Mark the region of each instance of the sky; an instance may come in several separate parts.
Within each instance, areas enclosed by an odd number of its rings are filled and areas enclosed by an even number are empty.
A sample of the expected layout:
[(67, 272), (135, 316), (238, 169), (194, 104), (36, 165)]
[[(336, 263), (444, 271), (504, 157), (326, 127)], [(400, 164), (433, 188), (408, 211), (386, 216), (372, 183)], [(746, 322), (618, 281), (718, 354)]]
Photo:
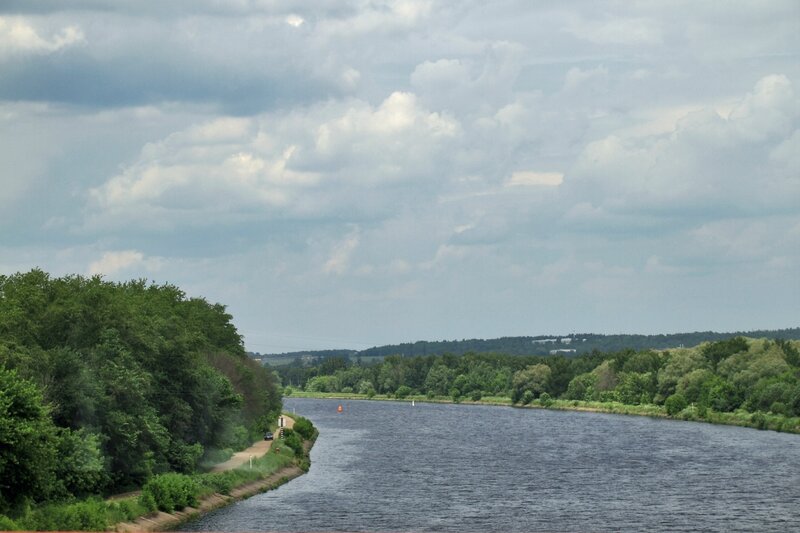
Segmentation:
[(265, 353), (332, 348), (356, 349), (408, 341), (583, 333), (660, 333), (707, 330), (728, 331), (798, 327), (800, 318), (800, 3), (796, 1), (686, 1), (376, 0), (115, 0), (4, 0), (0, 5), (0, 275), (40, 268), (58, 276), (75, 273), (115, 281), (144, 278), (181, 287), (189, 295), (226, 305), (249, 350)]

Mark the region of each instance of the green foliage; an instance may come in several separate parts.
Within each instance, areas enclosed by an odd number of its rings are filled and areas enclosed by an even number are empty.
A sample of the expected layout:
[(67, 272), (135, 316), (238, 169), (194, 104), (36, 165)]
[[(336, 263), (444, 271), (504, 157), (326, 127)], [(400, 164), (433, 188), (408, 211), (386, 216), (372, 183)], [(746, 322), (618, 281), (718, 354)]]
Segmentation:
[(530, 390), (525, 390), (522, 395), (521, 398), (521, 402), (523, 405), (527, 405), (531, 403), (534, 399), (534, 393)]
[(709, 343), (702, 348), (701, 353), (711, 364), (714, 369), (717, 365), (721, 361), (732, 355), (748, 351), (748, 342), (742, 337), (735, 337), (731, 339)]
[(98, 435), (90, 433), (84, 429), (74, 431), (67, 429), (60, 429), (57, 433), (57, 454), (59, 459), (56, 465), (56, 475), (67, 493), (78, 496), (85, 496), (98, 493), (107, 484), (108, 478), (101, 449), (100, 439)]
[(591, 372), (587, 372), (574, 377), (569, 383), (567, 391), (565, 395), (565, 399), (582, 400), (591, 400), (596, 399), (596, 383), (598, 378), (597, 374)]
[(293, 430), (287, 427), (284, 431), (284, 438), (283, 443), (287, 446), (293, 450), (296, 457), (301, 457), (303, 454), (303, 442), (301, 436)]
[(665, 402), (665, 407), (667, 412), (670, 416), (674, 416), (683, 411), (687, 407), (688, 403), (685, 397), (681, 393), (677, 393), (668, 397)]
[(525, 392), (530, 392), (533, 398), (537, 397), (542, 393), (546, 391), (552, 374), (550, 367), (547, 364), (541, 364), (531, 365), (524, 369), (514, 373), (512, 380), (512, 385), (513, 389), (517, 395), (521, 395), (524, 403), (526, 404), (531, 402), (524, 402), (526, 396)]
[(540, 404), (545, 407), (549, 407), (553, 404), (553, 400), (551, 396), (546, 392), (544, 392), (540, 395), (539, 400)]
[[(334, 380), (324, 381), (321, 372), (322, 366), (303, 366), (299, 364), (279, 369), (284, 379), (338, 383), (338, 393), (350, 387), (369, 397), (375, 396), (370, 391), (378, 391), (389, 397), (405, 397), (411, 390), (432, 399), (450, 397), (455, 403), (464, 398), (485, 402), (491, 396), (502, 402), (529, 403), (546, 393), (554, 400), (617, 403), (627, 406), (662, 406), (668, 398), (677, 393), (695, 407), (680, 415), (691, 419), (728, 420), (745, 425), (750, 425), (749, 416), (741, 418), (721, 416), (739, 409), (770, 411), (772, 416), (789, 418), (800, 415), (800, 342), (716, 337), (714, 341), (692, 348), (677, 348), (662, 352), (625, 350), (613, 353), (594, 352), (578, 356), (525, 357), (491, 353), (403, 357), (397, 356), (386, 357), (375, 364), (352, 364), (337, 354), (336, 364), (331, 364)], [(785, 425), (768, 418), (769, 427)], [(673, 417), (687, 409), (673, 407)], [(785, 427), (795, 427), (791, 421)]]
[(197, 497), (200, 489), (199, 485), (193, 477), (175, 473), (168, 473), (152, 477), (143, 487), (142, 494), (150, 494), (155, 502), (158, 509), (165, 512), (171, 512), (174, 510), (181, 510), (188, 506), (197, 505)]
[(15, 521), (8, 517), (4, 515), (0, 514), (0, 531), (13, 531), (21, 529), (16, 523)]
[(315, 429), (311, 421), (304, 417), (294, 415), (295, 422), (293, 427), (293, 431), (300, 435), (304, 440), (309, 440), (313, 438), (315, 431)]
[(34, 509), (18, 521), (19, 525), (24, 528), (30, 530), (103, 531), (109, 527), (109, 507), (104, 501), (98, 498), (92, 498), (84, 501), (66, 504), (53, 504), (41, 506)]
[(148, 491), (149, 492), (142, 492), (139, 497), (138, 501), (139, 505), (143, 508), (148, 512), (155, 512), (158, 508), (156, 501), (152, 493)]
[(57, 480), (55, 474), (58, 459), (56, 453), (56, 430), (43, 403), (43, 398), (36, 385), (25, 379), (21, 379), (15, 370), (9, 370), (0, 365), (0, 489), (0, 512), (5, 512), (22, 504), (27, 500), (42, 501), (57, 492)]
[[(6, 431), (10, 446), (0, 446), (0, 479), (8, 479), (13, 490), (2, 489), (0, 508), (19, 505), (24, 501), (125, 490), (139, 486), (150, 476), (172, 470), (191, 472), (205, 449), (221, 449), (248, 444), (253, 433), (263, 431), (280, 411), (281, 399), (272, 374), (245, 355), (241, 338), (224, 306), (189, 297), (172, 285), (149, 285), (143, 280), (117, 284), (95, 277), (69, 276), (55, 279), (40, 270), (0, 277), (0, 367), (17, 372), (16, 387), (36, 387), (40, 392), (30, 397), (39, 407), (24, 423), (23, 435), (39, 435), (28, 446), (12, 434), (24, 418), (0, 411), (0, 441)], [(2, 394), (30, 395), (28, 389), (3, 388)], [(16, 460), (22, 465), (6, 476), (2, 469)], [(54, 464), (53, 451), (63, 459)]]
[(399, 399), (403, 399), (407, 397), (412, 393), (412, 389), (408, 386), (406, 385), (402, 385), (396, 390), (395, 394), (395, 398)]

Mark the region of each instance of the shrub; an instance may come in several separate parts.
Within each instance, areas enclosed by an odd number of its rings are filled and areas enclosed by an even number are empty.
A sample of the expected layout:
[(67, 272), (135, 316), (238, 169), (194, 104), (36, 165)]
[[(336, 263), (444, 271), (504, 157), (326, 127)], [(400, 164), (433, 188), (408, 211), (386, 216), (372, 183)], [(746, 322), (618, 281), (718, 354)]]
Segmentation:
[(687, 407), (688, 403), (685, 397), (681, 393), (677, 393), (668, 397), (665, 402), (665, 405), (668, 415), (673, 416), (681, 412)]
[(18, 530), (19, 526), (11, 519), (4, 515), (0, 515), (0, 531), (11, 531)]
[(756, 412), (751, 415), (750, 420), (754, 427), (761, 429), (766, 429), (767, 425), (767, 420), (765, 415), (761, 412)]
[(459, 403), (459, 402), (461, 398), (461, 391), (457, 388), (453, 387), (450, 391), (450, 395), (454, 403)]
[(534, 397), (533, 392), (529, 390), (525, 390), (523, 394), (522, 395), (522, 400), (521, 400), (523, 405), (527, 405), (531, 403), (533, 401)]
[(302, 441), (298, 433), (293, 430), (287, 427), (284, 431), (284, 444), (293, 450), (296, 457), (302, 457), (304, 453)]
[(407, 385), (403, 385), (399, 387), (395, 393), (395, 397), (398, 399), (403, 399), (407, 397), (412, 393), (412, 389), (408, 386)]
[(539, 400), (542, 406), (547, 407), (551, 406), (553, 404), (553, 400), (549, 393), (545, 392), (544, 392), (540, 395)]
[(200, 490), (200, 487), (196, 480), (191, 476), (173, 473), (169, 473), (156, 476), (150, 479), (145, 485), (142, 490), (143, 494), (147, 493), (151, 494), (159, 510), (170, 512), (174, 510), (180, 510), (187, 506), (193, 505), (197, 505), (197, 496)]
[(290, 386), (286, 386), (283, 391), (283, 395), (288, 397), (292, 395), (294, 391), (294, 389)]
[(472, 401), (479, 401), (482, 397), (482, 393), (480, 390), (476, 390), (471, 393), (470, 397)]
[(55, 504), (39, 507), (23, 518), (20, 524), (23, 528), (33, 530), (59, 530), (82, 531), (104, 531), (108, 526), (108, 507), (101, 499), (93, 498), (88, 500), (67, 504)]
[(142, 492), (139, 497), (139, 505), (143, 507), (148, 513), (156, 511), (158, 507), (154, 498), (151, 492)]
[(299, 434), (303, 439), (308, 440), (312, 438), (314, 434), (315, 430), (313, 424), (306, 418), (297, 416), (293, 427), (293, 431)]
[(786, 404), (782, 402), (777, 401), (772, 403), (770, 407), (770, 411), (775, 414), (787, 416), (790, 415), (789, 410)]

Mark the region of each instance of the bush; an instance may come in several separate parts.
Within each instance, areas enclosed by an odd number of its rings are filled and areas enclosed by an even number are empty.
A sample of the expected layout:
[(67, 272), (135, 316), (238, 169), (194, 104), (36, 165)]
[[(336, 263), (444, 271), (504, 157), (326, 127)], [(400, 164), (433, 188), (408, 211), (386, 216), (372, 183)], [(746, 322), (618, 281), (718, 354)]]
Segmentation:
[(480, 390), (476, 390), (471, 393), (470, 397), (472, 401), (477, 401), (481, 400), (482, 396), (482, 392)]
[(283, 395), (287, 397), (291, 396), (293, 394), (294, 390), (291, 386), (286, 386), (283, 391)]
[(461, 399), (461, 391), (457, 388), (453, 387), (450, 391), (450, 396), (453, 402), (455, 403), (459, 403)]
[(751, 415), (750, 420), (755, 427), (759, 429), (767, 429), (767, 420), (765, 415), (761, 412), (756, 412)]
[(687, 407), (688, 403), (685, 397), (681, 393), (677, 393), (668, 397), (665, 402), (665, 407), (668, 415), (672, 416), (676, 415), (682, 411)]
[(544, 392), (540, 395), (539, 400), (542, 406), (547, 407), (551, 406), (553, 404), (553, 400), (551, 396), (546, 392)]
[(315, 430), (314, 426), (308, 419), (303, 417), (297, 416), (293, 427), (293, 431), (299, 434), (303, 439), (308, 440), (312, 438), (314, 434)]
[(33, 530), (58, 530), (81, 531), (102, 531), (108, 528), (108, 506), (101, 499), (93, 498), (88, 500), (74, 503), (46, 505), (36, 509), (22, 519), (19, 525), (26, 529)]
[(777, 401), (772, 403), (770, 407), (770, 411), (774, 414), (788, 416), (790, 415), (789, 410), (786, 404), (782, 402)]
[(533, 401), (534, 397), (533, 392), (529, 390), (525, 390), (523, 394), (522, 393), (522, 398), (521, 400), (523, 405), (527, 405), (531, 403)]
[(142, 492), (139, 497), (139, 505), (143, 507), (148, 513), (155, 512), (158, 508), (158, 507), (152, 493), (148, 492)]
[(407, 385), (403, 385), (399, 387), (395, 393), (395, 397), (398, 399), (403, 399), (407, 397), (412, 393), (412, 389), (408, 386)]
[(0, 515), (0, 531), (12, 531), (20, 529), (18, 525), (11, 519), (4, 515)]
[(196, 480), (191, 476), (173, 473), (169, 473), (156, 476), (150, 479), (144, 486), (142, 490), (143, 494), (148, 493), (152, 495), (158, 509), (168, 513), (174, 510), (181, 510), (187, 506), (197, 505), (197, 497), (200, 491), (200, 487)]
[(284, 431), (284, 444), (293, 450), (296, 457), (302, 457), (304, 453), (302, 441), (298, 433), (293, 430), (287, 427)]

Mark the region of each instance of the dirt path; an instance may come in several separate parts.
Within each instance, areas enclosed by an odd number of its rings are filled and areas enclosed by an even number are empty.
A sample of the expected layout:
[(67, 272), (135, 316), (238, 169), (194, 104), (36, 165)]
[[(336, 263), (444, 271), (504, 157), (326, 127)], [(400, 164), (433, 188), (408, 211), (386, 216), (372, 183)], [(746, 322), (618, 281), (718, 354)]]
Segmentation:
[[(263, 456), (270, 450), (271, 446), (274, 441), (263, 440), (256, 443), (250, 447), (234, 454), (230, 459), (213, 467), (210, 472), (218, 472), (231, 470), (243, 465), (249, 461), (251, 457), (255, 459)], [(283, 416), (284, 420), (284, 426), (288, 428), (292, 428), (294, 424), (294, 420), (287, 416)]]
[[(226, 505), (232, 501), (243, 499), (276, 487), (289, 480), (301, 475), (303, 471), (296, 466), (288, 466), (263, 479), (233, 489), (229, 495), (213, 494), (203, 499), (197, 508), (188, 507), (181, 511), (176, 511), (172, 513), (159, 512), (139, 518), (133, 522), (125, 522), (114, 525), (115, 531), (122, 532), (162, 531), (175, 526), (193, 517)], [(218, 472), (232, 470), (241, 466), (248, 462), (251, 457), (255, 459), (264, 455), (269, 451), (274, 440), (269, 441), (263, 440), (240, 452), (235, 453), (229, 460), (212, 467), (211, 472)], [(113, 496), (108, 500), (114, 500), (141, 495), (141, 490)], [(294, 425), (294, 419), (284, 415), (284, 427), (291, 429)]]

